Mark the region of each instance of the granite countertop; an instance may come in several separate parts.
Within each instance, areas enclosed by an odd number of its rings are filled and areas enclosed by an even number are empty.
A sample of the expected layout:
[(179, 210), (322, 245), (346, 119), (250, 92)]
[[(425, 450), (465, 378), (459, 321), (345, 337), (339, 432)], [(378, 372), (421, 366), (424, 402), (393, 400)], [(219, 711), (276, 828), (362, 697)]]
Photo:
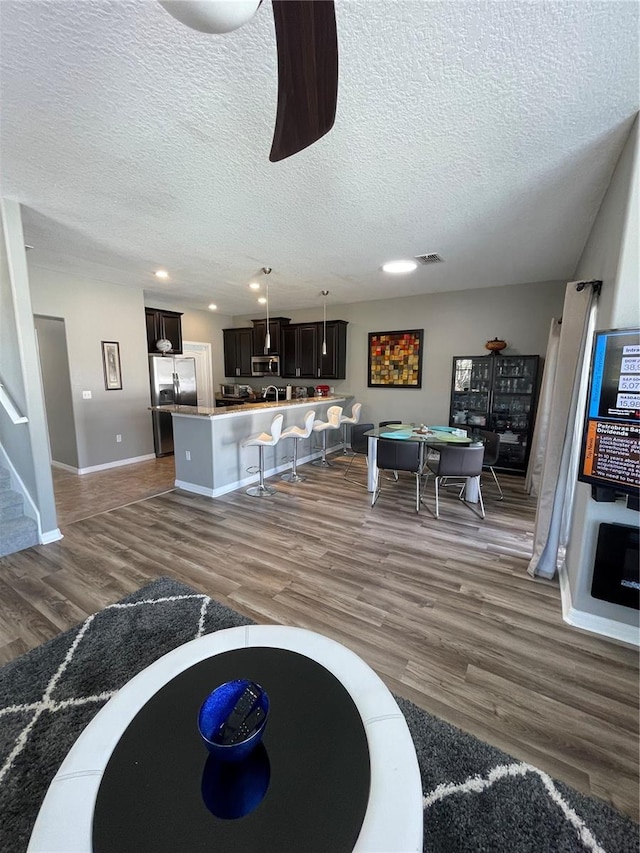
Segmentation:
[(189, 416), (212, 417), (217, 417), (251, 411), (257, 409), (262, 410), (275, 409), (300, 405), (308, 405), (314, 403), (325, 403), (335, 401), (342, 401), (353, 395), (348, 394), (330, 395), (326, 397), (310, 397), (276, 401), (248, 402), (233, 406), (227, 406), (215, 408), (206, 407), (173, 405), (157, 406), (150, 406), (149, 410)]

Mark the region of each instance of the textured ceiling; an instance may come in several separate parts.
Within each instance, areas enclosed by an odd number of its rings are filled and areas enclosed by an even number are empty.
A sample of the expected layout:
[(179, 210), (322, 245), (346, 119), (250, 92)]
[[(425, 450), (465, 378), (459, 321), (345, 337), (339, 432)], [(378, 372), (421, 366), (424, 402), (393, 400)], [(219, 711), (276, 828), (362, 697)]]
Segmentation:
[[(404, 295), (570, 278), (638, 107), (638, 4), (634, 2), (459, 2), (336, 0), (341, 69), (335, 128), (315, 145), (278, 164), (268, 160), (276, 109), (277, 73), (273, 17), (268, 0), (244, 28), (222, 36), (205, 36), (178, 23), (154, 0), (0, 0), (2, 194), (25, 204), (25, 237), (34, 247), (29, 262), (65, 272), (145, 289), (149, 299), (164, 297), (201, 309), (213, 300), (224, 314), (250, 313), (257, 306), (247, 284), (262, 265), (271, 265), (270, 298), (272, 313), (321, 304), (320, 290), (329, 289), (328, 304)], [(379, 271), (385, 259), (439, 252), (445, 263), (421, 267), (411, 275), (393, 278)], [(151, 273), (161, 265), (170, 271), (170, 281), (161, 284)]]

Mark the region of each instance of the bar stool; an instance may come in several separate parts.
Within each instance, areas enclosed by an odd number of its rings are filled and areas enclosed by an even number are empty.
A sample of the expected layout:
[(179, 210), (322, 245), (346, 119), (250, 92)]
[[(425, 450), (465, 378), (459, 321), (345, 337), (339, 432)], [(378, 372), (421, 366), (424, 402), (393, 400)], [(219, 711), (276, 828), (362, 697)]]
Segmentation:
[(343, 455), (350, 456), (355, 455), (347, 450), (347, 444), (346, 425), (354, 425), (358, 423), (360, 419), (362, 404), (358, 403), (354, 403), (352, 407), (351, 416), (343, 415), (340, 416), (340, 424), (342, 428)]
[(323, 443), (322, 444), (322, 455), (320, 459), (314, 460), (311, 464), (315, 466), (324, 467), (333, 467), (326, 459), (326, 431), (330, 429), (340, 429), (340, 419), (343, 409), (339, 406), (330, 406), (327, 411), (328, 421), (316, 420), (313, 426), (313, 432), (322, 432)]
[[(246, 488), (246, 493), (251, 496), (257, 497), (270, 496), (276, 493), (275, 489), (264, 484), (264, 446), (275, 446), (278, 442), (280, 438), (284, 416), (282, 414), (274, 415), (271, 425), (271, 434), (263, 432), (249, 437), (242, 443), (242, 447), (258, 446), (259, 450), (259, 485)], [(255, 468), (246, 470), (255, 472)]]
[(281, 475), (282, 480), (293, 483), (303, 482), (306, 478), (297, 473), (298, 442), (302, 439), (309, 438), (313, 429), (315, 418), (315, 411), (311, 410), (305, 415), (304, 426), (300, 427), (295, 425), (288, 428), (281, 433), (281, 440), (288, 438), (294, 438), (294, 451), (292, 467), (291, 471)]

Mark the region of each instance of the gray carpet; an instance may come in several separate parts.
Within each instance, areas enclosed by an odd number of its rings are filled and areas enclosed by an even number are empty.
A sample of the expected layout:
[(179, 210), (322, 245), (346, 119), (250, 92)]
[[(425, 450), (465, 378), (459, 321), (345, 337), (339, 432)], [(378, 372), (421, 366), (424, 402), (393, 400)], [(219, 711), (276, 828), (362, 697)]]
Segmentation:
[[(252, 622), (248, 619), (176, 581), (160, 579), (88, 619), (82, 624), (0, 668), (0, 851), (17, 853), (26, 849), (33, 824), (49, 782), (78, 735), (114, 691), (161, 655), (201, 634)], [(415, 743), (425, 796), (424, 849), (442, 853), (492, 851), (605, 851), (617, 853), (638, 852), (638, 826), (598, 800), (583, 795), (423, 711), (404, 699), (398, 699)]]

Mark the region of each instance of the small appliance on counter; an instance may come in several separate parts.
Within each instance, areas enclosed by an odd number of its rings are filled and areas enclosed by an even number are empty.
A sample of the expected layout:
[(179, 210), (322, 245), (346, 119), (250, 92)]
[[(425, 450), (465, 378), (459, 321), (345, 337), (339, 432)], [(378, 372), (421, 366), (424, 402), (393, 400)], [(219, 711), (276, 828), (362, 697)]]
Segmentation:
[(328, 397), (330, 392), (330, 386), (326, 385), (317, 385), (315, 388), (315, 396), (320, 397)]
[(220, 395), (225, 398), (244, 399), (254, 396), (253, 387), (247, 385), (231, 383), (229, 384), (221, 384), (220, 389)]

